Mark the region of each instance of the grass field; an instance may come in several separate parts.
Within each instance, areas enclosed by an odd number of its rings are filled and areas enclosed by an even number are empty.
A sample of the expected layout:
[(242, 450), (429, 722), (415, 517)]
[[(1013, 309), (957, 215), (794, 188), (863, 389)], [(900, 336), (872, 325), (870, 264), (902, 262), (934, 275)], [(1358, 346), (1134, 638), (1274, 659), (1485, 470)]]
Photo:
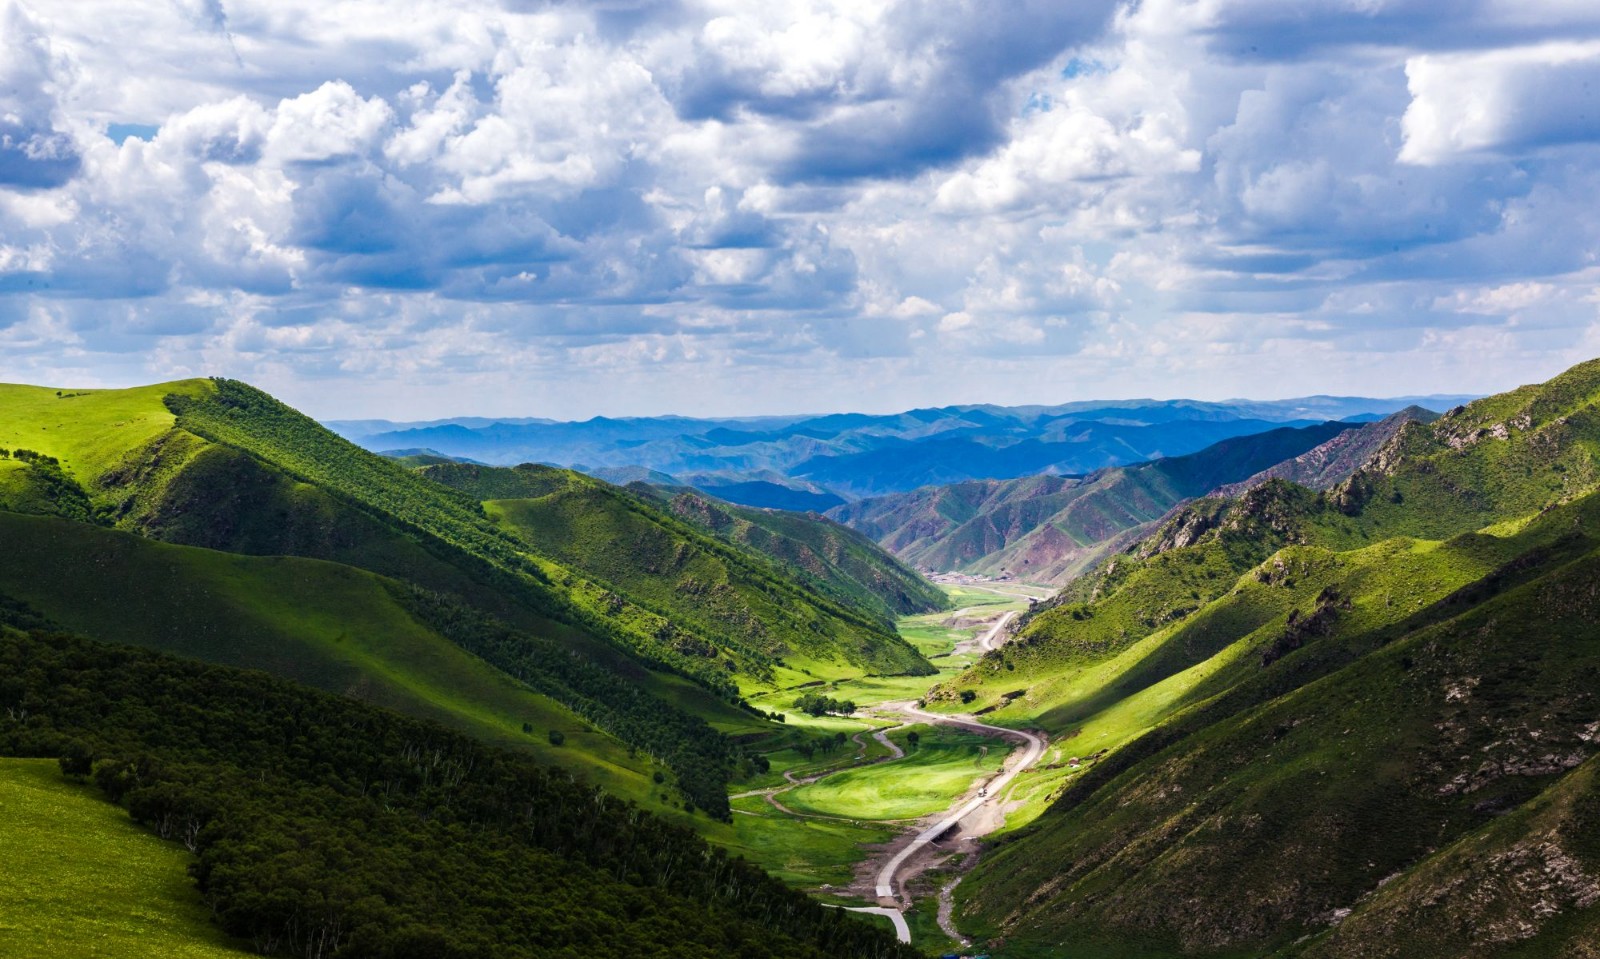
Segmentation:
[(99, 798), (90, 788), (64, 781), (55, 761), (0, 759), (0, 847), (4, 852), (4, 866), (0, 870), (0, 954), (11, 959), (59, 959), (65, 957), (196, 959), (234, 959), (252, 954), (235, 946), (212, 924), (186, 869), (190, 857), (179, 845), (164, 842), (135, 825), (123, 810)]
[[(981, 775), (998, 771), (1008, 750), (1004, 744), (993, 738), (945, 727), (920, 725), (895, 730), (889, 736), (908, 752), (904, 759), (846, 770), (813, 784), (784, 793), (783, 804), (799, 811), (869, 820), (902, 820), (928, 815), (945, 809)], [(907, 741), (907, 733), (918, 732), (921, 741), (913, 748)]]
[[(945, 809), (980, 775), (999, 769), (1009, 747), (996, 739), (936, 726), (897, 727), (888, 735), (910, 754), (902, 760), (858, 765), (887, 755), (887, 750), (867, 733), (892, 725), (894, 721), (868, 715), (811, 717), (791, 710), (792, 702), (802, 691), (816, 691), (866, 707), (881, 702), (919, 699), (932, 683), (955, 675), (974, 658), (965, 654), (953, 660), (934, 660), (942, 669), (936, 677), (886, 677), (861, 675), (859, 670), (801, 689), (794, 687), (752, 695), (751, 700), (763, 709), (784, 711), (788, 717), (786, 740), (790, 743), (839, 733), (862, 736), (864, 751), (852, 740), (836, 751), (806, 757), (789, 745), (766, 753), (771, 770), (734, 785), (735, 792), (783, 786), (785, 771), (804, 778), (842, 767), (816, 783), (783, 792), (778, 799), (787, 807), (808, 814), (838, 819), (795, 818), (779, 813), (760, 795), (734, 800), (735, 816), (730, 835), (716, 834), (715, 839), (789, 881), (812, 890), (849, 883), (854, 865), (867, 855), (867, 847), (889, 841), (904, 828), (883, 821), (915, 818)], [(980, 626), (947, 626), (951, 612), (902, 617), (897, 628), (923, 654), (931, 658), (948, 654), (958, 642), (972, 638)], [(1022, 601), (972, 590), (955, 601), (958, 607), (980, 606), (985, 617), (1023, 605)], [(909, 751), (906, 733), (919, 733), (919, 748)], [(813, 684), (822, 677), (801, 677)], [(931, 911), (925, 921), (934, 929)]]
[(126, 451), (144, 445), (172, 428), (175, 417), (165, 408), (162, 398), (171, 393), (196, 394), (210, 387), (205, 380), (191, 380), (120, 390), (58, 390), (42, 387), (0, 384), (0, 408), (7, 412), (0, 424), (0, 449), (29, 449), (57, 458), (81, 482), (86, 482), (119, 463)]
[(854, 864), (863, 858), (865, 847), (888, 842), (897, 832), (896, 828), (829, 820), (797, 819), (778, 812), (760, 795), (733, 800), (734, 816), (730, 837), (717, 837), (719, 843), (755, 862), (785, 881), (802, 888), (818, 889), (825, 885), (839, 887), (850, 883)]

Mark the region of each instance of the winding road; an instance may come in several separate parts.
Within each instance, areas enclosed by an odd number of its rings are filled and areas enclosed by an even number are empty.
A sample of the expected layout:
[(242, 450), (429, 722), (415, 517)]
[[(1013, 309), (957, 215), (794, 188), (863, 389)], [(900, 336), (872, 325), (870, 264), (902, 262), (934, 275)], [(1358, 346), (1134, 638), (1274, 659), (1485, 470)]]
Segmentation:
[(992, 651), (997, 647), (994, 642), (1009, 621), (1016, 615), (1016, 611), (1007, 611), (997, 620), (993, 626), (979, 641), (979, 647), (985, 651)]
[(892, 704), (902, 715), (915, 717), (925, 722), (960, 726), (991, 735), (1022, 740), (1025, 747), (1019, 759), (1007, 762), (1008, 768), (993, 780), (976, 796), (959, 805), (933, 824), (925, 828), (883, 865), (876, 878), (876, 894), (882, 899), (898, 899), (899, 875), (913, 857), (980, 807), (1001, 802), (1003, 790), (1021, 773), (1039, 761), (1046, 749), (1045, 738), (1030, 731), (993, 726), (962, 716), (929, 713), (911, 704)]
[[(958, 802), (935, 821), (919, 830), (881, 866), (874, 879), (878, 905), (854, 907), (834, 906), (849, 911), (889, 918), (901, 943), (911, 943), (911, 935), (900, 896), (908, 873), (916, 857), (943, 835), (967, 820), (973, 813), (988, 807), (997, 812), (1004, 799), (1003, 793), (1016, 777), (1037, 763), (1046, 752), (1046, 739), (1036, 732), (990, 725), (966, 715), (929, 713), (910, 702), (877, 704), (873, 711), (894, 713), (906, 721), (962, 727), (984, 735), (1018, 741), (1024, 748), (1008, 757), (999, 774), (987, 782), (972, 796)], [(891, 755), (865, 762), (866, 747), (859, 733), (852, 737), (860, 748), (855, 762), (802, 778), (785, 771), (786, 784), (735, 796), (763, 795), (777, 810), (798, 818), (835, 818), (800, 814), (778, 803), (777, 795), (800, 786), (807, 785), (850, 768), (904, 759), (906, 752), (887, 735), (895, 726), (874, 730), (871, 734)], [(980, 652), (996, 650), (1006, 625), (1018, 614), (1013, 610), (1002, 613), (975, 644)], [(952, 905), (948, 898), (956, 883), (949, 884), (941, 893), (940, 926), (957, 939), (948, 912)], [(968, 824), (975, 836), (995, 827)]]

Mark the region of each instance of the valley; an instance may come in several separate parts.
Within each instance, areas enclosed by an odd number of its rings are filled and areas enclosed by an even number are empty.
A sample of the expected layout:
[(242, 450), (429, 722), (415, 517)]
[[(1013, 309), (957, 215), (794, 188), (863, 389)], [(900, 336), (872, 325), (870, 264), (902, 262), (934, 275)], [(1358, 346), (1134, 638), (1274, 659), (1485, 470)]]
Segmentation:
[(1019, 807), (1008, 787), (1044, 756), (1045, 742), (1031, 732), (986, 724), (966, 716), (925, 711), (917, 703), (935, 681), (954, 677), (1005, 640), (1005, 628), (1040, 590), (1030, 584), (968, 582), (947, 586), (953, 611), (902, 618), (899, 630), (940, 668), (937, 676), (895, 681), (869, 676), (804, 685), (751, 698), (756, 704), (779, 710), (801, 692), (814, 692), (858, 706), (852, 715), (815, 717), (784, 709), (787, 724), (799, 734), (833, 737), (846, 754), (809, 763), (791, 749), (774, 753), (771, 777), (782, 777), (776, 785), (750, 784), (752, 788), (734, 795), (734, 843), (749, 856), (840, 907), (885, 917), (903, 940), (934, 951), (966, 945), (947, 917), (939, 921), (939, 900), (976, 858), (976, 841), (1006, 824), (1006, 813)]
[[(1435, 414), (1410, 408), (1371, 422), (1274, 429), (1177, 457), (1112, 469), (1087, 484), (1016, 485), (982, 518), (1057, 518), (1163, 492), (1062, 584), (965, 568), (925, 577), (866, 535), (820, 516), (740, 506), (682, 487), (614, 484), (568, 469), (369, 454), (246, 384), (221, 379), (100, 393), (0, 386), (0, 662), (0, 754), (41, 766), (0, 765), (11, 794), (31, 781), (108, 800), (194, 858), (199, 893), (224, 934), (268, 953), (383, 943), (381, 955), (524, 954), (535, 926), (578, 949), (606, 927), (606, 947), (721, 955), (731, 935), (749, 955), (882, 957), (965, 951), (1015, 959), (1392, 956), (1513, 958), (1586, 941), (1600, 924), (1596, 701), (1600, 482), (1600, 360), (1543, 383)], [(449, 868), (410, 870), (401, 888), (376, 871), (296, 899), (305, 882), (334, 883), (353, 848), (371, 863), (434, 856)], [(588, 921), (561, 926), (547, 910), (563, 856), (583, 861)], [(967, 494), (916, 494), (895, 528), (922, 529)], [(252, 777), (268, 767), (273, 801), (293, 813), (263, 815)], [(1445, 936), (1423, 917), (1440, 902), (1467, 932)], [(600, 904), (625, 900), (638, 919), (617, 925)], [(485, 918), (512, 901), (532, 926)], [(703, 898), (723, 917), (712, 926), (691, 918)], [(273, 849), (296, 844), (292, 869)]]

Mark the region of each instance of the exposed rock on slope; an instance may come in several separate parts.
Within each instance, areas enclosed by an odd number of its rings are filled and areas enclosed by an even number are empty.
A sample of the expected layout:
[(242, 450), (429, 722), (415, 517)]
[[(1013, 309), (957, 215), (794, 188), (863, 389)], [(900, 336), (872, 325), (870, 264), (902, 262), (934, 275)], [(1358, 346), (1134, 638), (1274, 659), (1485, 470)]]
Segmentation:
[(1360, 431), (1349, 423), (1326, 423), (1297, 429), (1287, 428), (1226, 440), (1194, 454), (1103, 470), (1084, 477), (1038, 476), (1006, 481), (974, 481), (867, 500), (830, 510), (828, 515), (870, 536), (905, 561), (927, 569), (1016, 577), (1038, 582), (1064, 582), (1137, 538), (1179, 503)]
[(1316, 490), (1327, 489), (1345, 481), (1358, 470), (1369, 465), (1391, 439), (1409, 422), (1431, 423), (1439, 418), (1439, 414), (1413, 405), (1378, 421), (1344, 432), (1305, 453), (1275, 465), (1240, 482), (1227, 484), (1214, 491), (1214, 495), (1234, 497), (1271, 479), (1282, 479)]

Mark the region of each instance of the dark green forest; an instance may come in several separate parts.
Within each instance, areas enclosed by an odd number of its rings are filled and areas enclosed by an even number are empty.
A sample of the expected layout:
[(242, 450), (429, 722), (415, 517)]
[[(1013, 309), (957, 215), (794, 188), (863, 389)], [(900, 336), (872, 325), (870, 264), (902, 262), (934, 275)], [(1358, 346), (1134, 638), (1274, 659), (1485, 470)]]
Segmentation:
[[(672, 825), (555, 770), (432, 725), (248, 671), (207, 665), (55, 633), (4, 629), (0, 641), (0, 748), (11, 756), (59, 757), (64, 772), (89, 779), (141, 823), (194, 852), (193, 878), (222, 928), (270, 955), (432, 959), (527, 956), (912, 957), (917, 954), (874, 928), (817, 904), (751, 865)], [(26, 610), (11, 608), (8, 619), (25, 622)]]

